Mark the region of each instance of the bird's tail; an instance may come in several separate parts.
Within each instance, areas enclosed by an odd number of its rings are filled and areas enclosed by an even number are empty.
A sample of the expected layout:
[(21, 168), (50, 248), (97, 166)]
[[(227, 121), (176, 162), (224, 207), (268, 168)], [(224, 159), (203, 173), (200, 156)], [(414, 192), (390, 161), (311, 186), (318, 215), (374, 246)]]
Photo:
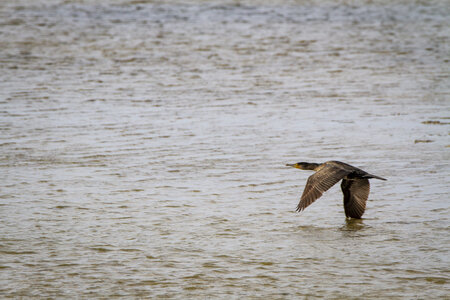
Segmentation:
[(386, 181), (387, 179), (374, 175), (370, 174), (365, 175), (364, 177), (369, 179), (372, 178), (373, 178)]

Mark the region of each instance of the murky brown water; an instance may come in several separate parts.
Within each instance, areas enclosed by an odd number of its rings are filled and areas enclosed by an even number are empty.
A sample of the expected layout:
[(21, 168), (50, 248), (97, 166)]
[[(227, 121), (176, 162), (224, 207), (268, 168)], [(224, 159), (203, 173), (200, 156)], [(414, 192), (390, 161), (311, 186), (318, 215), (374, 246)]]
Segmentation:
[[(104, 1), (7, 1), (0, 3), (0, 297), (99, 298), (235, 298), (295, 299), (308, 298), (445, 298), (450, 294), (449, 113), (450, 88), (449, 71), (450, 4), (446, 1), (359, 2), (283, 1), (193, 1), (182, 4), (125, 0), (106, 5)], [(301, 215), (293, 212), (309, 173), (285, 167), (285, 163), (304, 161), (320, 162), (333, 159), (345, 161), (388, 179), (387, 183), (374, 180), (364, 220), (346, 222), (339, 185), (334, 187)]]

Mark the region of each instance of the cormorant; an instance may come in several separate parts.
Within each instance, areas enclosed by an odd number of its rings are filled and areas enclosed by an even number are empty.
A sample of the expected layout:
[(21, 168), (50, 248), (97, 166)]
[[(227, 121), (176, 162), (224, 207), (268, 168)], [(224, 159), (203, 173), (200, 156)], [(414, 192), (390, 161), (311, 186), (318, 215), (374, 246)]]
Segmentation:
[(326, 191), (342, 179), (341, 188), (344, 195), (344, 208), (346, 217), (360, 219), (364, 212), (370, 189), (369, 179), (374, 178), (382, 180), (386, 180), (384, 178), (370, 174), (360, 169), (345, 163), (338, 161), (329, 161), (321, 164), (315, 163), (300, 162), (285, 165), (304, 170), (313, 170), (317, 172), (308, 178), (307, 182), (296, 211), (300, 212), (320, 197)]

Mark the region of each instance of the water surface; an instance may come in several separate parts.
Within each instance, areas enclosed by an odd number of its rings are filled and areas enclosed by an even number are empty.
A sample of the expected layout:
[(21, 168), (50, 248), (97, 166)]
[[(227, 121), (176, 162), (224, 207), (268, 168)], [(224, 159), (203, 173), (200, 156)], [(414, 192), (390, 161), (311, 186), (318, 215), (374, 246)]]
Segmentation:
[[(447, 298), (450, 292), (449, 235), (449, 122), (449, 4), (445, 1), (362, 1), (356, 5), (353, 1), (240, 1), (147, 2), (143, 1), (21, 1), (2, 1), (0, 8), (0, 291), (1, 297), (90, 298), (245, 298), (296, 299), (320, 297), (345, 299), (360, 298)], [(309, 173), (284, 166), (297, 161), (321, 162), (340, 159), (389, 180), (385, 182), (374, 180), (364, 220), (345, 220), (339, 185), (332, 189), (300, 215), (294, 211)]]

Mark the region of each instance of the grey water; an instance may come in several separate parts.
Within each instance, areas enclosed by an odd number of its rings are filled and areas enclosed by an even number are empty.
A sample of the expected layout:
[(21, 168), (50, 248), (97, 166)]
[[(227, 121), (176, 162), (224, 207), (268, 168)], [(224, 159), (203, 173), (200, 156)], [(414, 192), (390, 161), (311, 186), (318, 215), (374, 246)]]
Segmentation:
[[(448, 299), (450, 292), (450, 167), (450, 63), (450, 5), (448, 1), (224, 1), (147, 1), (3, 0), (0, 7), (0, 298), (60, 298), (281, 299)], [(309, 173), (284, 166), (299, 161), (321, 162), (339, 159), (389, 180), (371, 180), (371, 192), (363, 220), (345, 220), (340, 187), (335, 186), (299, 215), (295, 209)]]

